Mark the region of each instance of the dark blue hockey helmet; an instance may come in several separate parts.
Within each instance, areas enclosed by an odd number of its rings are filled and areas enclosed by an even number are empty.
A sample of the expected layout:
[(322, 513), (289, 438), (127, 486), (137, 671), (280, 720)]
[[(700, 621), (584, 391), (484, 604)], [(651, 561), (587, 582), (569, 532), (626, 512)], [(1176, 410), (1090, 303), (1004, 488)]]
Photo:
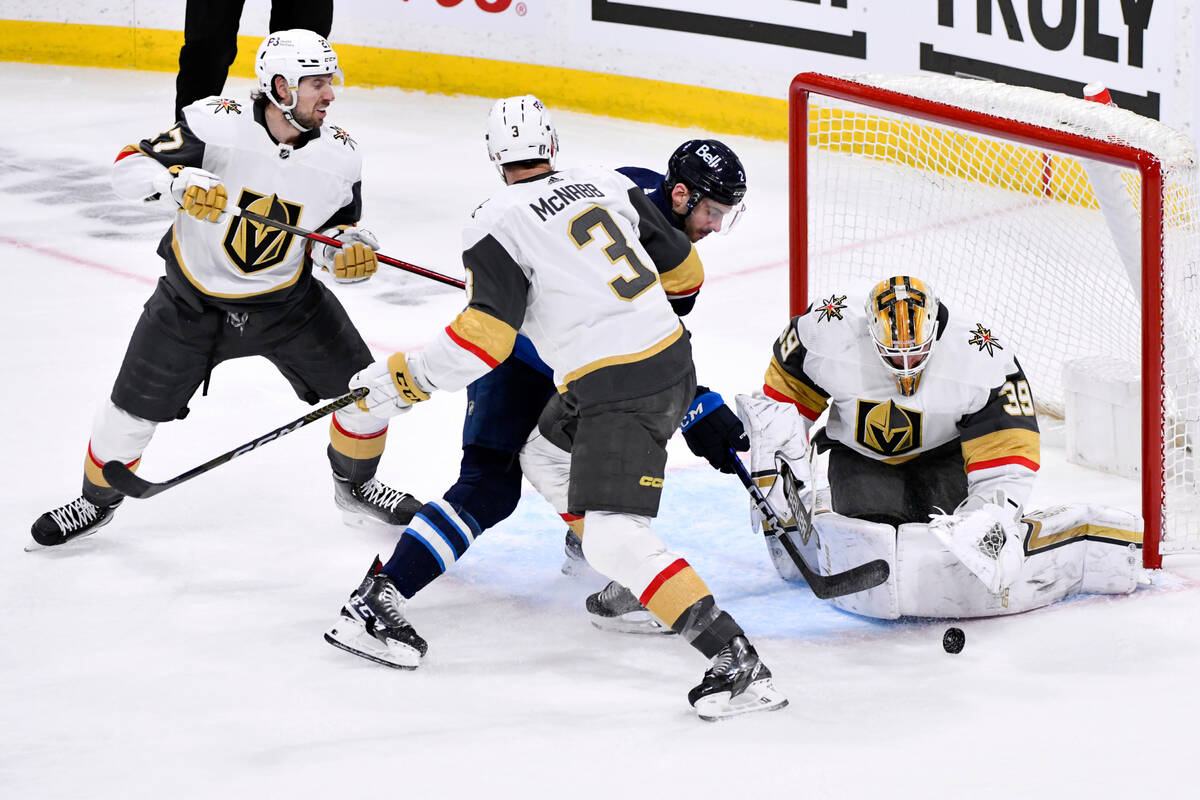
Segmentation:
[(718, 203), (735, 207), (743, 201), (747, 188), (744, 169), (736, 154), (726, 145), (718, 140), (688, 140), (679, 146), (670, 157), (665, 178), (666, 189), (668, 194), (677, 183), (681, 183), (690, 190), (688, 205), (689, 213), (704, 196)]

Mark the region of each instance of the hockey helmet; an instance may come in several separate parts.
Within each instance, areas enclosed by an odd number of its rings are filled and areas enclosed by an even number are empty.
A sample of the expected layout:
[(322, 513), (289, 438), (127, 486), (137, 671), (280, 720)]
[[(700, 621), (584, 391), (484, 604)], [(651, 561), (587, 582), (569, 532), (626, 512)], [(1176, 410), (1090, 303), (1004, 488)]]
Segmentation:
[(689, 140), (678, 147), (670, 157), (665, 178), (665, 184), (668, 194), (675, 185), (681, 183), (689, 189), (688, 214), (705, 196), (726, 206), (738, 206), (746, 195), (747, 187), (744, 169), (736, 154), (721, 141), (710, 140)]
[[(337, 55), (327, 40), (316, 33), (305, 29), (290, 29), (273, 33), (264, 39), (256, 52), (255, 69), (259, 88), (270, 101), (281, 110), (293, 125), (304, 130), (291, 119), (290, 113), (295, 107), (297, 100), (296, 92), (301, 78), (309, 76), (332, 75), (338, 79), (342, 77)], [(284, 77), (292, 94), (291, 102), (285, 106), (274, 91), (274, 78), (278, 75)]]
[(885, 367), (893, 373), (900, 391), (905, 397), (914, 394), (937, 337), (939, 304), (931, 288), (921, 279), (910, 276), (896, 276), (880, 282), (871, 289), (867, 297), (865, 309), (869, 331), (876, 349)]
[(558, 149), (558, 137), (549, 113), (544, 104), (533, 95), (525, 95), (499, 99), (494, 103), (489, 113), (485, 134), (489, 157), (503, 178), (503, 165), (517, 162), (546, 160), (553, 169)]

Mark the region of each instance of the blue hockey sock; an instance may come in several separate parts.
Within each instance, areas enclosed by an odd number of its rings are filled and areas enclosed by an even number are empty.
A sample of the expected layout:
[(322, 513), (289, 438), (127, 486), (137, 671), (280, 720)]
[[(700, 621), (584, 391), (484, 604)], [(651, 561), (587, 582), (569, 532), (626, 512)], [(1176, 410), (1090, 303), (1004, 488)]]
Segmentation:
[(391, 557), (383, 567), (383, 572), (390, 576), (403, 596), (410, 598), (442, 574), (463, 555), (480, 531), (478, 523), (467, 513), (445, 501), (435, 501), (422, 505), (406, 528)]

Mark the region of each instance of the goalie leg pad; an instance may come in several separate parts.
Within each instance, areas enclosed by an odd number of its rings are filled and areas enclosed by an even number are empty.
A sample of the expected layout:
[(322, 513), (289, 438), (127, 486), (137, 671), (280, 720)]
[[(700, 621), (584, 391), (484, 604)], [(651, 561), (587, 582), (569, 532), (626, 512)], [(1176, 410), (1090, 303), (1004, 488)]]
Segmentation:
[(813, 551), (803, 551), (822, 575), (828, 575), (855, 567), (876, 559), (884, 559), (891, 569), (888, 581), (869, 590), (833, 598), (829, 602), (840, 609), (865, 616), (882, 619), (896, 619), (900, 614), (897, 591), (896, 546), (897, 532), (894, 526), (844, 516), (833, 512), (814, 515), (813, 522), (815, 535), (808, 545)]

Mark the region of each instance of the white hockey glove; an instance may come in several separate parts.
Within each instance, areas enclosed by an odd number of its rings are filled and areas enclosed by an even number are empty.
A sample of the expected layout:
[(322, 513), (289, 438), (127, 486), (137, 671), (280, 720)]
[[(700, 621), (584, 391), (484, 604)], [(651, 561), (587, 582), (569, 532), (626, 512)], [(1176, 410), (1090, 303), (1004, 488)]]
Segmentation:
[(375, 251), (379, 246), (377, 239), (370, 231), (356, 226), (342, 226), (326, 229), (321, 235), (344, 242), (342, 249), (328, 244), (313, 243), (311, 254), (314, 264), (331, 274), (338, 283), (355, 283), (367, 280), (376, 272), (378, 263)]
[(227, 192), (220, 177), (202, 169), (191, 167), (185, 167), (173, 176), (168, 172), (155, 180), (155, 187), (163, 197), (170, 197), (180, 209), (199, 219), (217, 223), (223, 213), (227, 203)]
[[(750, 473), (759, 485), (768, 488), (767, 498), (780, 516), (786, 520), (791, 520), (792, 516), (780, 482), (776, 480), (777, 473), (777, 458), (786, 461), (796, 481), (811, 486), (812, 478), (809, 462), (809, 448), (806, 424), (792, 404), (747, 395), (736, 395), (736, 402), (739, 415), (750, 438)], [(756, 529), (761, 521), (752, 512), (752, 524)]]
[(943, 545), (994, 594), (999, 594), (1016, 580), (1024, 561), (1024, 525), (1018, 520), (1019, 510), (1007, 501), (1002, 492), (998, 492), (992, 501), (977, 495), (970, 496), (960, 504), (953, 514), (931, 514), (930, 530)]
[(407, 356), (402, 352), (395, 352), (385, 361), (377, 361), (353, 376), (348, 384), (351, 391), (365, 386), (369, 391), (367, 397), (356, 400), (356, 405), (362, 410), (377, 416), (392, 417), (409, 410), (413, 404), (428, 399), (433, 388), (422, 380), (423, 364), (419, 353)]

